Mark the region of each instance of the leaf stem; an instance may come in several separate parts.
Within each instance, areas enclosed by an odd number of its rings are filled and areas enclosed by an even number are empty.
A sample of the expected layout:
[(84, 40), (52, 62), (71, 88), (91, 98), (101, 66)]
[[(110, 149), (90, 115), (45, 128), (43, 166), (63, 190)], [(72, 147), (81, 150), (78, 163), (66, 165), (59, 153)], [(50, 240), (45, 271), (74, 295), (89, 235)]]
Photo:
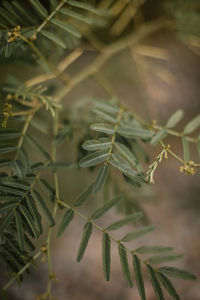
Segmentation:
[[(48, 272), (48, 277), (47, 290), (46, 292), (47, 296), (50, 296), (51, 294), (52, 281), (53, 277), (55, 280), (55, 276), (53, 273), (52, 263), (51, 256), (51, 241), (53, 229), (53, 227), (50, 227), (48, 231), (46, 246), (47, 248), (47, 252)], [(60, 199), (59, 187), (57, 170), (55, 168), (54, 172), (54, 176), (55, 196), (55, 200), (53, 210), (53, 218), (55, 219), (57, 211), (58, 205), (58, 199)], [(55, 137), (58, 131), (58, 123), (59, 125), (58, 118), (58, 111), (57, 109), (55, 114), (53, 128), (54, 137)], [(56, 161), (56, 147), (54, 143), (54, 141), (52, 141), (51, 156), (52, 154), (52, 162), (55, 163)]]
[(114, 127), (114, 131), (111, 141), (111, 145), (109, 149), (108, 156), (108, 157), (105, 163), (107, 165), (109, 162), (111, 156), (115, 141), (118, 128), (123, 115), (124, 109), (125, 108), (120, 107), (117, 117), (117, 121)]
[[(87, 217), (82, 214), (75, 208), (71, 205), (64, 202), (60, 200), (57, 202), (68, 209), (72, 210), (76, 215), (80, 217), (84, 220), (91, 223), (95, 228), (103, 233), (107, 233), (110, 239), (114, 241), (114, 242), (118, 244), (122, 241), (117, 239), (108, 232), (110, 231), (108, 231), (97, 224), (90, 218)], [(135, 251), (130, 249), (123, 244), (123, 245), (127, 252), (129, 252), (132, 256)], [(149, 262), (146, 260), (142, 260), (141, 258), (141, 261), (145, 264)], [(139, 255), (141, 254), (137, 253), (138, 256), (141, 256)]]
[(14, 161), (17, 160), (19, 153), (19, 151), (18, 151), (22, 146), (24, 139), (24, 138), (29, 127), (31, 121), (35, 114), (38, 110), (40, 107), (40, 105), (36, 107), (28, 116), (25, 122), (22, 130), (21, 135), (18, 142), (17, 147), (17, 151), (15, 156)]
[(31, 39), (35, 39), (37, 35), (42, 29), (54, 16), (61, 8), (64, 4), (65, 4), (66, 0), (62, 0), (59, 4), (52, 12), (44, 21), (35, 31), (33, 35), (32, 34)]

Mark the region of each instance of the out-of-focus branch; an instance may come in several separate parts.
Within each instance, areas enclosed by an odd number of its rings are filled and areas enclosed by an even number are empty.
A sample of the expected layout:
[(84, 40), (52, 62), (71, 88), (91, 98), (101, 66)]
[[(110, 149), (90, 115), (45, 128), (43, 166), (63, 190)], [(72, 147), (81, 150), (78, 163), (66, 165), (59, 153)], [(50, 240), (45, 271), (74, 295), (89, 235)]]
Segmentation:
[(75, 50), (65, 57), (58, 65), (56, 74), (42, 74), (33, 78), (32, 78), (27, 81), (26, 82), (26, 86), (31, 86), (42, 83), (55, 78), (59, 76), (75, 61), (82, 55), (83, 51), (84, 50), (79, 49), (75, 49)]
[(136, 45), (140, 43), (144, 39), (148, 36), (164, 28), (172, 26), (172, 23), (173, 22), (161, 19), (154, 21), (150, 22), (143, 25), (134, 33), (136, 34), (131, 34), (124, 38), (116, 42), (109, 46), (105, 47), (99, 55), (95, 60), (88, 68), (74, 76), (66, 85), (66, 86), (57, 93), (54, 98), (55, 102), (60, 102), (73, 88), (90, 76), (96, 73), (106, 62), (110, 58), (114, 55), (128, 47), (132, 45)]

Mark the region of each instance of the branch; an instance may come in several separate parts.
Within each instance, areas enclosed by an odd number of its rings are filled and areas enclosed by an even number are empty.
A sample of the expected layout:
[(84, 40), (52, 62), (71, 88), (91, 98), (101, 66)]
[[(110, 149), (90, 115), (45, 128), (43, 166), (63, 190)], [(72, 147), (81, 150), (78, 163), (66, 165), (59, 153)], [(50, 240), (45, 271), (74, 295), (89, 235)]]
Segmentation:
[(110, 46), (105, 47), (101, 54), (99, 54), (99, 55), (95, 60), (87, 69), (83, 71), (78, 73), (78, 75), (74, 76), (62, 90), (56, 95), (55, 96), (55, 101), (59, 102), (77, 85), (90, 76), (96, 73), (106, 62), (106, 61), (114, 55), (131, 45), (136, 45), (149, 35), (154, 33), (163, 28), (168, 27), (172, 25), (172, 22), (171, 22), (164, 20), (156, 20), (143, 25), (137, 30), (135, 34), (131, 34), (126, 37), (121, 39), (121, 40), (114, 43)]

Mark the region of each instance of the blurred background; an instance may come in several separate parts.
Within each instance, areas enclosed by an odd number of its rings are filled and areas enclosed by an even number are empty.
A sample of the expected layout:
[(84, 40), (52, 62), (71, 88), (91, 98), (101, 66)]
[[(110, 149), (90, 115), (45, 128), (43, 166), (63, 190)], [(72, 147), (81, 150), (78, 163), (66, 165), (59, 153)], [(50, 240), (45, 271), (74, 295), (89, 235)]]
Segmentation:
[[(85, 80), (69, 93), (63, 101), (63, 111), (67, 111), (69, 106), (83, 99), (94, 98), (109, 99), (108, 91), (115, 96), (132, 111), (148, 122), (156, 120), (159, 125), (164, 125), (169, 116), (179, 108), (184, 109), (185, 115), (176, 130), (181, 132), (185, 124), (200, 112), (200, 90), (199, 86), (200, 72), (200, 40), (198, 36), (200, 30), (198, 17), (200, 12), (199, 1), (147, 1), (141, 6), (141, 10), (137, 17), (139, 23), (141, 18), (146, 22), (162, 17), (172, 18), (175, 23), (172, 28), (164, 28), (149, 36), (140, 45), (122, 51), (111, 58), (94, 77)], [(171, 265), (190, 270), (199, 278), (200, 270), (200, 240), (199, 236), (200, 222), (199, 214), (200, 206), (199, 172), (191, 176), (179, 172), (180, 163), (169, 156), (169, 160), (164, 160), (159, 166), (155, 174), (155, 184), (148, 187), (142, 191), (129, 187), (123, 186), (123, 178), (116, 174), (118, 184), (126, 191), (130, 200), (138, 199), (140, 205), (148, 217), (148, 222), (156, 226), (156, 231), (133, 243), (134, 248), (144, 243), (165, 245), (174, 247), (176, 252), (183, 254), (185, 258)], [(105, 282), (103, 274), (101, 258), (101, 233), (95, 230), (92, 236), (83, 259), (80, 263), (75, 262), (82, 231), (83, 223), (81, 219), (76, 216), (72, 223), (60, 238), (53, 238), (52, 247), (53, 270), (59, 281), (54, 283), (53, 292), (55, 299), (66, 300), (122, 300), (140, 300), (135, 282), (132, 290), (128, 287), (123, 277), (116, 246), (112, 242), (111, 279), (109, 283)], [(12, 286), (8, 292), (8, 300), (34, 300), (36, 295), (43, 292), (47, 281), (47, 274), (46, 263), (39, 260), (38, 265), (25, 279), (20, 287), (16, 285)], [(60, 187), (63, 200), (71, 202), (97, 174), (98, 170), (93, 171), (68, 169), (59, 170)], [(200, 300), (200, 287), (199, 280), (192, 282), (175, 279), (173, 281), (182, 300)], [(131, 23), (126, 23), (128, 10), (124, 13), (127, 6), (125, 4), (112, 26), (113, 39), (120, 37), (131, 31)], [(88, 49), (68, 70), (69, 75), (73, 75), (93, 62), (98, 52)], [(78, 153), (67, 139), (58, 150), (58, 161), (76, 161)], [(103, 192), (95, 197), (91, 197), (82, 211), (87, 215), (103, 202)], [(174, 152), (182, 157), (183, 153), (180, 139), (168, 135), (166, 142), (170, 144)], [(101, 221), (104, 226), (120, 218), (123, 214), (113, 210), (105, 215)], [(3, 83), (6, 73), (11, 71), (17, 74), (16, 65), (2, 63), (0, 79)], [(144, 272), (147, 299), (152, 300), (156, 299), (148, 278)], [(148, 148), (151, 163), (161, 150), (159, 146)], [(48, 150), (49, 144), (49, 137), (44, 138), (43, 134), (34, 132)], [(195, 149), (191, 147), (192, 161), (200, 161)], [(116, 237), (132, 229), (131, 225), (116, 233)], [(83, 139), (82, 133), (77, 133), (77, 143)], [(107, 91), (103, 88), (101, 82), (106, 83)], [(30, 149), (31, 157), (37, 154)], [(38, 243), (39, 246), (45, 237), (41, 237)], [(99, 35), (103, 36), (103, 28)], [(124, 22), (118, 21), (120, 17)], [(167, 300), (169, 296), (165, 294)]]

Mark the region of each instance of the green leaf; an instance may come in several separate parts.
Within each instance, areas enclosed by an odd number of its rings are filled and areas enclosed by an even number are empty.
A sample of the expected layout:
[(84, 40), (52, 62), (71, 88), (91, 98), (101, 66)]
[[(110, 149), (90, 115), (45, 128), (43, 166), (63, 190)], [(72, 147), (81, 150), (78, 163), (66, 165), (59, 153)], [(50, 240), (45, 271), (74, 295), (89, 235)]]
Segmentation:
[(124, 248), (123, 244), (119, 243), (118, 246), (118, 250), (121, 263), (122, 271), (124, 276), (130, 287), (132, 287), (133, 286), (132, 281), (131, 275), (128, 263), (127, 254), (125, 247)]
[(20, 250), (23, 251), (24, 251), (25, 242), (24, 235), (24, 230), (22, 224), (21, 218), (17, 211), (15, 209), (15, 219), (17, 231), (17, 240), (19, 244)]
[(112, 101), (107, 101), (100, 99), (94, 99), (93, 101), (94, 105), (94, 109), (95, 108), (99, 109), (107, 113), (116, 114), (118, 113), (119, 109), (119, 108), (116, 104), (111, 102)]
[[(40, 171), (44, 169), (45, 167), (44, 163), (43, 162), (40, 162), (33, 164), (31, 167), (33, 173), (37, 171)], [(48, 166), (50, 165), (49, 163)]]
[(18, 160), (14, 161), (12, 163), (12, 168), (14, 173), (19, 179), (23, 180), (26, 174), (25, 173), (25, 169), (21, 162)]
[(101, 9), (97, 9), (94, 7), (86, 3), (81, 2), (73, 0), (68, 0), (67, 3), (68, 4), (74, 7), (80, 8), (96, 14), (99, 15), (97, 14), (102, 15), (107, 15), (107, 12), (106, 11)]
[(96, 180), (94, 184), (93, 192), (96, 193), (99, 191), (104, 184), (108, 176), (109, 165), (108, 164), (104, 164), (101, 168), (99, 172)]
[(18, 148), (14, 146), (7, 147), (3, 146), (1, 146), (0, 150), (0, 154), (3, 154), (13, 152), (17, 150)]
[(41, 221), (41, 217), (38, 211), (37, 206), (34, 200), (31, 196), (27, 196), (26, 199), (27, 204), (30, 211), (33, 217), (34, 217), (34, 221), (36, 222), (38, 229), (39, 233), (42, 234), (43, 232), (42, 224)]
[(123, 144), (118, 142), (117, 142), (114, 144), (117, 149), (122, 156), (124, 156), (124, 158), (125, 158), (134, 166), (136, 166), (138, 162), (136, 158), (132, 152)]
[(139, 258), (135, 255), (133, 255), (133, 267), (135, 275), (137, 285), (140, 296), (142, 300), (146, 300), (145, 290), (144, 285), (143, 277), (141, 268), (141, 264)]
[(55, 190), (45, 179), (41, 178), (39, 179), (40, 181), (39, 182), (41, 183), (43, 187), (47, 190), (49, 194), (53, 196), (55, 194)]
[(29, 1), (37, 13), (39, 13), (42, 17), (46, 18), (48, 15), (48, 13), (44, 6), (43, 6), (39, 0), (29, 0)]
[(176, 126), (179, 121), (183, 118), (183, 114), (184, 116), (183, 110), (180, 109), (178, 110), (174, 113), (171, 116), (168, 120), (166, 124), (167, 129), (168, 128), (172, 128)]
[(2, 218), (1, 217), (0, 228), (0, 233), (2, 233), (10, 224), (14, 216), (14, 212), (13, 210), (11, 211)]
[(16, 200), (12, 201), (11, 201), (3, 203), (0, 204), (0, 214), (3, 214), (9, 211), (14, 209), (14, 207), (15, 209), (18, 203), (18, 201), (14, 201)]
[(75, 207), (81, 206), (87, 199), (91, 194), (92, 194), (93, 190), (94, 183), (91, 184), (79, 195), (74, 204)]
[[(12, 3), (15, 7), (18, 12), (19, 12), (21, 16), (22, 14), (23, 19), (26, 19), (30, 25), (30, 21), (32, 25), (33, 24), (36, 24), (38, 20), (39, 19), (35, 17), (35, 14), (30, 10), (26, 9), (26, 7), (24, 7), (23, 3), (18, 3), (22, 1), (17, 2), (19, 1), (12, 1)], [(16, 82), (16, 79), (15, 80)], [(19, 80), (18, 81), (19, 83)]]
[(26, 135), (27, 141), (36, 147), (39, 152), (48, 160), (51, 160), (51, 158), (49, 154), (37, 141), (38, 140), (35, 140), (32, 136)]
[(166, 276), (159, 272), (157, 272), (157, 275), (161, 283), (168, 292), (172, 297), (172, 298), (176, 300), (180, 300), (180, 298), (171, 282)]
[(167, 132), (165, 128), (163, 128), (159, 130), (152, 138), (150, 142), (151, 145), (157, 145), (159, 142), (160, 141), (166, 137), (167, 136)]
[(103, 119), (107, 121), (115, 124), (117, 122), (117, 118), (106, 112), (106, 113), (103, 111), (99, 109), (95, 108), (92, 110), (95, 114), (96, 114)]
[(164, 298), (162, 290), (159, 282), (156, 276), (156, 274), (153, 268), (148, 264), (146, 265), (147, 269), (147, 272), (149, 276), (152, 283), (152, 285), (153, 287), (158, 300), (164, 300)]
[(43, 36), (44, 36), (55, 43), (60, 46), (64, 49), (66, 49), (66, 46), (64, 42), (57, 36), (51, 32), (48, 31), (43, 29), (43, 30), (40, 31)]
[(21, 200), (21, 197), (15, 196), (2, 196), (1, 194), (0, 199), (1, 201), (5, 201), (6, 203), (9, 202), (17, 202)]
[(110, 238), (108, 234), (107, 233), (103, 233), (102, 246), (102, 252), (103, 268), (104, 274), (106, 281), (109, 281), (110, 279)]
[(78, 263), (81, 260), (84, 254), (88, 244), (90, 237), (92, 233), (92, 224), (89, 222), (84, 225), (82, 237), (78, 252), (77, 259)]
[(82, 37), (81, 33), (76, 30), (75, 28), (64, 22), (58, 19), (55, 19), (55, 18), (51, 20), (51, 22), (61, 28), (74, 36), (78, 38), (81, 38)]
[(87, 24), (92, 25), (93, 23), (93, 19), (85, 17), (84, 15), (80, 14), (68, 9), (64, 8), (61, 8), (59, 12), (63, 14), (73, 18), (81, 21)]
[(48, 124), (44, 122), (44, 120), (39, 119), (35, 117), (35, 118), (31, 120), (31, 125), (36, 129), (42, 133), (44, 134), (48, 134), (49, 130)]
[(100, 217), (104, 214), (115, 205), (121, 200), (124, 198), (120, 195), (118, 196), (117, 196), (113, 199), (107, 202), (101, 207), (94, 212), (91, 216), (91, 218), (96, 219)]
[(19, 17), (16, 12), (13, 6), (7, 1), (2, 1), (3, 6), (7, 9), (7, 11), (17, 19), (19, 18)]
[(143, 212), (139, 212), (132, 214), (120, 220), (113, 223), (106, 228), (108, 230), (114, 230), (118, 229), (118, 228), (123, 226), (132, 222), (135, 222), (141, 219), (143, 214), (141, 213)]
[(158, 246), (143, 246), (139, 248), (134, 251), (140, 254), (144, 254), (159, 253), (165, 253), (173, 250), (173, 248), (172, 247)]
[(197, 129), (200, 125), (200, 114), (197, 116), (188, 123), (185, 127), (183, 131), (184, 132), (182, 133), (186, 135), (191, 133)]
[(99, 150), (101, 151), (97, 151), (93, 153), (89, 154), (81, 159), (79, 163), (81, 167), (90, 167), (101, 163), (105, 161), (109, 157), (109, 153), (105, 152), (105, 150)]
[(125, 235), (122, 239), (123, 242), (128, 242), (138, 238), (146, 234), (147, 234), (155, 229), (155, 227), (153, 226), (147, 226), (143, 228), (136, 231), (131, 232)]
[(33, 198), (36, 202), (38, 201), (40, 205), (41, 208), (49, 221), (50, 225), (53, 226), (55, 225), (55, 223), (52, 215), (47, 205), (44, 201), (40, 194), (34, 189), (32, 189), (31, 193), (33, 197)]
[(21, 190), (5, 186), (1, 185), (0, 186), (0, 190), (3, 192), (8, 193), (10, 194), (24, 197), (26, 192), (25, 191), (21, 191)]
[(164, 266), (160, 268), (159, 267), (159, 271), (171, 277), (179, 278), (185, 280), (195, 280), (197, 279), (196, 276), (186, 270), (173, 267), (170, 267)]
[(0, 140), (16, 139), (16, 138), (20, 137), (21, 133), (17, 131), (9, 130), (2, 130), (4, 131), (0, 131)]
[(70, 134), (71, 130), (71, 126), (66, 126), (60, 130), (59, 131), (55, 138), (54, 143), (55, 147), (56, 146), (60, 145), (69, 134)]
[(6, 160), (8, 159), (4, 160), (1, 160), (0, 163), (0, 168), (8, 167), (11, 166), (12, 161), (10, 160)]
[(21, 212), (25, 218), (35, 238), (38, 238), (39, 236), (38, 232), (35, 226), (34, 221), (32, 217), (26, 207), (21, 204), (19, 206)]
[(63, 217), (58, 229), (56, 237), (59, 237), (65, 230), (72, 220), (74, 216), (74, 214), (73, 210), (69, 209), (65, 214)]
[(128, 138), (133, 138), (148, 139), (152, 137), (153, 133), (152, 131), (141, 128), (125, 127), (119, 127), (117, 131), (120, 135), (125, 137)]
[(109, 139), (105, 139), (105, 142), (98, 140), (89, 140), (83, 143), (82, 148), (88, 151), (103, 150), (110, 148), (111, 144), (110, 140)]
[(156, 263), (154, 264), (166, 262), (173, 261), (177, 260), (183, 257), (182, 255), (178, 254), (173, 254), (171, 255), (165, 255), (161, 256), (161, 255), (150, 257), (152, 258), (148, 259), (149, 262), (153, 264)]
[(0, 178), (0, 183), (2, 183), (4, 185), (15, 188), (20, 189), (26, 191), (27, 191), (31, 188), (30, 187), (29, 183), (10, 177), (6, 177), (4, 178)]
[(34, 251), (35, 249), (35, 247), (31, 241), (27, 236), (26, 234), (25, 236), (25, 242), (26, 246), (30, 251)]
[(184, 160), (187, 162), (191, 161), (190, 160), (190, 154), (189, 143), (183, 135), (182, 137), (182, 143), (184, 156)]
[(58, 4), (59, 4), (57, 0), (50, 0), (50, 2), (53, 8), (56, 8), (54, 7), (58, 6)]
[(31, 172), (31, 168), (30, 163), (29, 161), (27, 151), (26, 153), (25, 149), (21, 148), (18, 150), (24, 166), (25, 168), (25, 173), (29, 175)]
[(104, 123), (97, 123), (93, 124), (89, 127), (93, 130), (99, 132), (101, 132), (112, 135), (113, 133), (114, 135), (114, 127), (108, 124)]
[(109, 161), (112, 166), (118, 169), (127, 176), (129, 176), (131, 178), (140, 182), (145, 182), (145, 181), (136, 171), (132, 170), (129, 164), (124, 160), (122, 160), (120, 156), (116, 154), (112, 154), (112, 157), (115, 159), (110, 159), (110, 161)]

